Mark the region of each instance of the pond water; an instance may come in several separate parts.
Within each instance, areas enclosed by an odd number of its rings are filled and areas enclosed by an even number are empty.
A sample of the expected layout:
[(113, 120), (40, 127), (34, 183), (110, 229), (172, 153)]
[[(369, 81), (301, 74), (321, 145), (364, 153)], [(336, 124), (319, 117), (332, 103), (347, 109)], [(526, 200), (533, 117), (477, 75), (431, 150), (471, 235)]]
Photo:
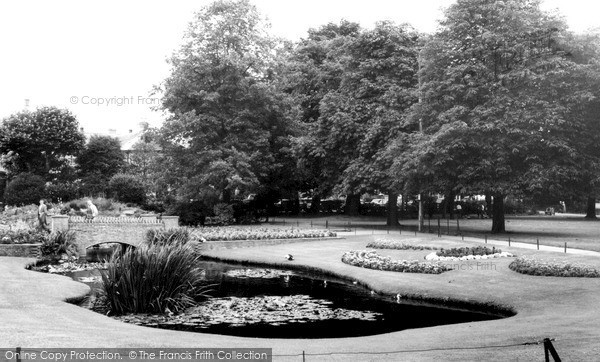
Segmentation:
[[(207, 281), (215, 284), (208, 305), (169, 320), (162, 316), (156, 316), (148, 320), (148, 316), (126, 316), (119, 319), (133, 323), (162, 328), (252, 337), (283, 338), (334, 338), (372, 335), (414, 328), (498, 319), (503, 316), (457, 309), (444, 308), (431, 305), (401, 301), (389, 296), (380, 296), (357, 284), (326, 276), (317, 276), (290, 270), (251, 267), (219, 262), (203, 261), (201, 266), (205, 269)], [(99, 271), (73, 272), (70, 276), (98, 288)]]

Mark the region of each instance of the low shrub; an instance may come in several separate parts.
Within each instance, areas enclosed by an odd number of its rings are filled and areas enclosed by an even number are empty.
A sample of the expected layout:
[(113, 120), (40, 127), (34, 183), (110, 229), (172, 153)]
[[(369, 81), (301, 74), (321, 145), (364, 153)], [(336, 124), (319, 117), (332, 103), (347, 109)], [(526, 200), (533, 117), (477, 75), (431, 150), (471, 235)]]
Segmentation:
[(474, 255), (472, 256), (479, 255), (490, 255), (498, 253), (502, 253), (501, 249), (497, 249), (494, 247), (490, 248), (482, 246), (478, 246), (474, 247), (466, 247), (446, 249), (442, 249), (435, 254), (441, 257), (452, 257), (459, 258), (465, 256)]
[(7, 184), (4, 195), (4, 202), (8, 205), (23, 206), (21, 205), (37, 204), (45, 195), (45, 182), (43, 178), (37, 175), (26, 173), (21, 173)]
[[(19, 229), (23, 229), (27, 230), (31, 229), (35, 229), (39, 227), (38, 216), (37, 214), (38, 210), (38, 205), (32, 205), (20, 206), (7, 206), (0, 214), (0, 228), (15, 230)], [(53, 204), (46, 203), (49, 213), (54, 213), (56, 210)]]
[[(117, 217), (121, 215), (123, 210), (127, 208), (126, 204), (107, 198), (99, 197), (91, 199), (93, 203), (97, 208), (99, 212), (99, 216), (112, 216)], [(82, 199), (71, 200), (61, 208), (60, 213), (75, 216), (84, 216), (87, 214), (84, 212), (87, 208), (87, 202), (88, 198), (80, 198)], [(140, 209), (139, 213), (141, 213)]]
[(214, 206), (214, 213), (216, 222), (220, 225), (229, 225), (233, 224), (235, 220), (234, 217), (234, 210), (232, 205), (226, 204), (224, 203), (220, 203)]
[(519, 257), (509, 265), (510, 270), (523, 274), (539, 276), (570, 277), (600, 277), (600, 272), (595, 268), (590, 266), (571, 264), (567, 262), (545, 261), (538, 260), (526, 257)]
[(127, 174), (116, 174), (109, 180), (109, 192), (112, 197), (118, 201), (126, 203), (131, 203), (140, 205), (144, 203), (146, 195), (146, 191), (142, 182), (135, 176)]
[(53, 183), (45, 186), (45, 191), (46, 197), (50, 199), (53, 202), (59, 203), (63, 201), (72, 200), (78, 198), (80, 193), (80, 185), (73, 183)]
[(93, 174), (84, 176), (81, 180), (80, 193), (85, 196), (106, 196), (108, 189), (108, 180), (105, 175), (95, 173)]
[(190, 239), (190, 234), (188, 230), (184, 228), (177, 228), (175, 229), (170, 229), (166, 230), (162, 229), (151, 229), (147, 231), (146, 236), (146, 240), (149, 245), (155, 245), (186, 244)]
[(411, 261), (403, 260), (393, 260), (389, 257), (380, 255), (373, 251), (364, 250), (360, 251), (355, 250), (344, 253), (342, 257), (342, 262), (351, 265), (365, 268), (388, 271), (415, 273), (434, 274), (439, 274), (445, 271), (451, 270), (453, 269), (441, 263), (433, 262), (420, 262), (415, 260)]
[(109, 314), (120, 315), (128, 313), (160, 313), (171, 312), (178, 313), (189, 307), (194, 306), (198, 300), (205, 298), (209, 287), (206, 283), (203, 270), (198, 267), (199, 256), (193, 252), (192, 246), (176, 243), (172, 244), (143, 244), (135, 248), (130, 248), (121, 255), (115, 252), (109, 263), (106, 270), (102, 272), (103, 291), (99, 297), (99, 302)]
[(193, 226), (204, 225), (206, 217), (211, 216), (212, 214), (212, 209), (202, 201), (196, 200), (198, 201), (177, 201), (170, 204), (165, 212), (166, 215), (175, 215), (179, 216), (179, 223), (184, 226)]
[(48, 233), (47, 232), (34, 229), (20, 229), (12, 230), (0, 229), (0, 244), (29, 244), (44, 243), (48, 237)]
[(70, 257), (77, 255), (77, 245), (75, 241), (75, 232), (67, 230), (52, 232), (43, 242), (41, 248), (41, 252), (43, 257), (59, 257), (62, 255), (66, 255)]

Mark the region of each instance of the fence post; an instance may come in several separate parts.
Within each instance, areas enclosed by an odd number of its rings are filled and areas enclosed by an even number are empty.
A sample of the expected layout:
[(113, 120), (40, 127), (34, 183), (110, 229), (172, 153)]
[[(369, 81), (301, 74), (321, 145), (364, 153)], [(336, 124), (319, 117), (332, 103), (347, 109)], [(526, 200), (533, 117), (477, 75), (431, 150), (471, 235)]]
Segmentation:
[(313, 227), (313, 221), (311, 219), (310, 225), (312, 229)]
[(428, 220), (428, 232), (431, 233), (431, 215)]
[(539, 250), (539, 238), (537, 238), (536, 242), (537, 246), (537, 250)]
[(305, 352), (303, 349), (302, 354), (302, 361), (305, 362)]
[(485, 235), (485, 242), (487, 245), (487, 235)]
[(544, 345), (545, 361), (548, 362), (550, 361), (549, 357), (549, 353), (553, 358), (555, 362), (560, 362), (561, 360), (552, 344), (550, 339), (545, 337), (544, 341)]
[(441, 237), (441, 220), (439, 216), (438, 217), (438, 237)]
[(512, 238), (508, 237), (508, 245), (510, 248), (511, 244), (511, 239)]
[(567, 253), (567, 242), (565, 242), (564, 247), (564, 252)]
[(447, 218), (447, 234), (450, 235), (450, 224), (449, 220), (451, 219)]
[(457, 234), (460, 234), (460, 230), (459, 219), (458, 216), (456, 220), (457, 224)]
[(326, 220), (326, 226), (325, 224), (326, 228), (327, 230), (329, 228), (328, 224), (328, 220)]

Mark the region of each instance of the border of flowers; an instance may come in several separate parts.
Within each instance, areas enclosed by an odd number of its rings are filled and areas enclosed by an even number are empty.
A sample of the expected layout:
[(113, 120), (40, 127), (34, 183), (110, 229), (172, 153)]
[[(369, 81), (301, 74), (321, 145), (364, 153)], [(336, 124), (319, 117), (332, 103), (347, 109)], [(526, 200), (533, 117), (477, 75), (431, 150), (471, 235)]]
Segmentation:
[(378, 239), (374, 241), (367, 244), (367, 248), (383, 249), (404, 250), (438, 250), (438, 248), (434, 247), (419, 245), (413, 245), (402, 242), (390, 240), (382, 240)]
[(453, 269), (441, 263), (421, 262), (414, 260), (410, 261), (406, 260), (392, 260), (390, 257), (378, 255), (376, 251), (362, 250), (352, 250), (343, 254), (341, 260), (345, 263), (354, 266), (378, 270), (413, 273), (436, 274), (440, 274), (443, 272), (452, 270)]
[(600, 278), (600, 271), (592, 266), (572, 264), (566, 262), (546, 261), (537, 260), (531, 257), (519, 257), (509, 265), (509, 269), (522, 274), (537, 276), (569, 277), (590, 278)]

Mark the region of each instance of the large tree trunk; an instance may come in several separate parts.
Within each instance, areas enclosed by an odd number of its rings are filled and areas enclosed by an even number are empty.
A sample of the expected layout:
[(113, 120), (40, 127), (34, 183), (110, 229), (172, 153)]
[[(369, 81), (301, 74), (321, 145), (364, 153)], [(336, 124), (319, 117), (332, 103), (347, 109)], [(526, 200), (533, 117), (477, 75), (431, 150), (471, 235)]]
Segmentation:
[(222, 191), (222, 202), (228, 204), (231, 202), (231, 191), (228, 189), (224, 188)]
[(456, 193), (453, 191), (449, 191), (446, 196), (447, 200), (446, 205), (445, 215), (446, 213), (448, 214), (448, 218), (453, 219), (454, 213), (455, 201)]
[(491, 217), (492, 209), (492, 197), (490, 193), (488, 192), (486, 192), (485, 196), (485, 200), (486, 206), (485, 208), (487, 217)]
[(346, 198), (345, 213), (346, 215), (351, 216), (358, 216), (360, 211), (360, 195), (354, 194), (349, 194)]
[(292, 201), (292, 207), (291, 214), (294, 215), (299, 215), (300, 213), (300, 202), (299, 197), (297, 192), (295, 192), (294, 195), (295, 195)]
[(596, 200), (595, 196), (588, 196), (587, 201), (586, 214), (585, 218), (588, 219), (597, 219), (596, 214)]
[(502, 233), (506, 232), (505, 226), (504, 203), (504, 195), (500, 194), (496, 194), (493, 196), (492, 211), (492, 228), (491, 233)]
[(387, 226), (390, 226), (395, 227), (399, 225), (398, 218), (398, 210), (397, 205), (398, 195), (394, 193), (390, 193), (388, 196), (387, 215)]
[(311, 201), (311, 206), (309, 212), (312, 214), (318, 214), (320, 209), (321, 201), (321, 196), (319, 195), (314, 195)]

